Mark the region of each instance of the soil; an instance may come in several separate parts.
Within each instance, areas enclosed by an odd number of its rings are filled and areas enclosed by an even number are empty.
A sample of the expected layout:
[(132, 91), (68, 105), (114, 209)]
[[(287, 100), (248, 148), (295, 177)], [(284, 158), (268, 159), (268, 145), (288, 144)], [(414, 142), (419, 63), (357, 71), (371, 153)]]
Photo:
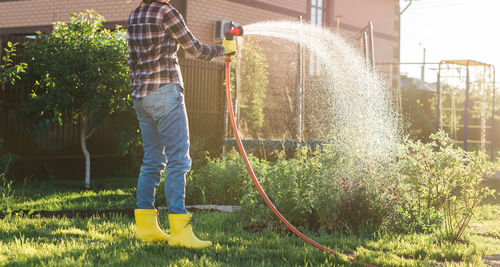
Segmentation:
[(483, 262), (488, 266), (500, 267), (500, 254), (495, 254), (493, 255), (484, 255), (482, 258)]
[[(71, 218), (79, 217), (80, 218), (88, 218), (94, 216), (100, 216), (121, 215), (126, 217), (133, 218), (134, 216), (134, 209), (130, 208), (128, 209), (121, 209), (93, 210), (78, 210), (56, 211), (35, 211), (28, 216), (30, 217), (34, 217), (38, 216), (42, 218), (62, 217)], [(236, 206), (225, 206), (208, 205), (204, 206), (188, 206), (186, 207), (188, 211), (202, 211), (200, 210), (209, 211), (222, 211), (231, 212), (240, 208)], [(28, 210), (17, 210), (10, 213), (13, 214), (21, 214), (28, 215), (30, 211)], [(166, 213), (169, 211), (164, 207), (158, 207), (158, 211), (161, 213)], [(3, 219), (8, 214), (0, 212), (0, 219)]]

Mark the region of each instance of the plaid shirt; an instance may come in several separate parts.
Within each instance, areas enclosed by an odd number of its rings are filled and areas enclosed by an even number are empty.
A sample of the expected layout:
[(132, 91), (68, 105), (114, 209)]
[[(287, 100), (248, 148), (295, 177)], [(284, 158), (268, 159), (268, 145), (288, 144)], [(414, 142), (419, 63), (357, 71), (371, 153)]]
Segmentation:
[(177, 58), (177, 51), (180, 45), (189, 53), (199, 59), (210, 60), (217, 56), (222, 56), (224, 53), (224, 47), (219, 45), (206, 45), (199, 42), (188, 29), (180, 13), (168, 3), (160, 2), (153, 2), (148, 4), (142, 4), (132, 11), (127, 22), (129, 50), (129, 56), (128, 63), (130, 67), (130, 75), (134, 91), (131, 96), (136, 99), (140, 99), (145, 97), (150, 93), (156, 91), (161, 85), (172, 83), (184, 88), (180, 67)]

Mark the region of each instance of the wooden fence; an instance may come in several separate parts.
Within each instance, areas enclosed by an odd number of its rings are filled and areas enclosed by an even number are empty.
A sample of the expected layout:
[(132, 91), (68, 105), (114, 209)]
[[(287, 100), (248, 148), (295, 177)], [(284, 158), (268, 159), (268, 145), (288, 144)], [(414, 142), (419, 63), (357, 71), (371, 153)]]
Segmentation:
[[(0, 149), (0, 156), (10, 152), (19, 156), (12, 170), (12, 174), (19, 178), (30, 176), (45, 177), (51, 175), (72, 178), (82, 178), (84, 173), (84, 159), (81, 150), (78, 136), (79, 130), (77, 126), (67, 125), (62, 127), (53, 126), (27, 136), (9, 116), (23, 101), (23, 92), (27, 86), (20, 82), (13, 86), (5, 83), (0, 91), (0, 139), (3, 139), (3, 145)], [(190, 126), (190, 132), (193, 145), (192, 157), (202, 157), (202, 151), (209, 151), (211, 155), (219, 155), (222, 150), (224, 127), (224, 110), (225, 104), (223, 83), (224, 75), (224, 64), (219, 62), (205, 62), (193, 59), (180, 59), (180, 63), (185, 83), (185, 96)], [(136, 171), (141, 157), (141, 151), (124, 156), (118, 155), (118, 138), (111, 127), (104, 127), (95, 133), (88, 141), (88, 148), (91, 154), (92, 177), (101, 177), (114, 175), (125, 172)], [(24, 37), (6, 36), (0, 36), (0, 47), (2, 51), (0, 55), (4, 55), (3, 49), (8, 41), (20, 43), (27, 41)], [(22, 53), (23, 47), (18, 46), (18, 52)]]

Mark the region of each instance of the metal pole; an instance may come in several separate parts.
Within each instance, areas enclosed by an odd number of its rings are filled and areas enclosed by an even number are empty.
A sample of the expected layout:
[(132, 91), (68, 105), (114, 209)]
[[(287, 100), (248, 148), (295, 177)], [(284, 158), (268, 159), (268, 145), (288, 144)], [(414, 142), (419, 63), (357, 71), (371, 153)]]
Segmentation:
[(440, 61), (439, 65), (437, 77), (437, 86), (436, 84), (437, 92), (437, 126), (436, 130), (438, 131), (440, 130), (441, 122), (440, 124), (441, 116), (441, 87), (440, 89), (441, 84), (440, 77), (441, 67), (441, 63)]
[(400, 68), (401, 70), (401, 66), (399, 63), (397, 66), (397, 86), (399, 101), (399, 109), (401, 113), (399, 114), (402, 114), (402, 100), (401, 83), (401, 73)]
[(487, 78), (486, 73), (487, 69), (487, 65), (483, 65), (483, 79), (482, 83), (478, 85), (478, 86), (481, 91), (481, 113), (480, 117), (481, 121), (481, 132), (480, 130), (481, 138), (481, 150), (482, 152), (486, 152), (486, 115), (487, 93), (487, 81), (486, 83)]
[(426, 57), (426, 49), (424, 46), (423, 51), (423, 61), (421, 73), (421, 80), (424, 85), (425, 83), (425, 67), (426, 61), (425, 63)]
[(470, 84), (470, 78), (469, 65), (467, 65), (466, 80), (466, 87), (465, 98), (464, 117), (464, 150), (467, 151), (468, 149), (468, 130), (469, 110), (469, 104)]
[(366, 32), (363, 32), (363, 38), (364, 44), (363, 42), (365, 57), (366, 63), (369, 67), (370, 63), (370, 59), (369, 54), (368, 48), (369, 50), (368, 40), (368, 36)]
[(410, 0), (410, 3), (400, 12), (400, 16), (401, 15), (409, 8), (412, 3), (413, 0)]
[(340, 23), (341, 17), (339, 14), (337, 17), (336, 30), (337, 35), (339, 33)]
[(372, 69), (375, 69), (375, 63), (374, 38), (374, 32), (373, 25), (372, 21), (369, 21), (370, 39), (370, 51), (371, 55), (370, 57), (371, 61), (371, 65)]
[(494, 66), (492, 64), (491, 66), (493, 69), (493, 83), (492, 106), (492, 127), (491, 140), (492, 138), (491, 145), (491, 160), (494, 161), (495, 159), (495, 154), (496, 150), (495, 145), (495, 101), (496, 87), (495, 89), (496, 70)]
[[(302, 79), (302, 64), (303, 66), (302, 57), (302, 45), (299, 41), (298, 48), (298, 52), (297, 73), (297, 146), (298, 148), (301, 144), (302, 138), (301, 132), (302, 134)], [(302, 24), (302, 16), (300, 16), (300, 20)]]

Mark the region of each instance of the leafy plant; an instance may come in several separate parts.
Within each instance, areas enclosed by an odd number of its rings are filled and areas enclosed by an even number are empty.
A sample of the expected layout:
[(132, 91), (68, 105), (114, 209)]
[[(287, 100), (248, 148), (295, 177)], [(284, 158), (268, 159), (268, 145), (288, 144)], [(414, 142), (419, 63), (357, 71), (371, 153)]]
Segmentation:
[[(395, 218), (399, 200), (396, 179), (389, 175), (388, 168), (384, 173), (382, 167), (371, 166), (372, 170), (364, 172), (365, 178), (360, 179), (361, 169), (356, 166), (356, 161), (338, 153), (334, 146), (326, 147), (321, 151), (305, 147), (298, 148), (293, 156), (288, 158), (284, 151), (278, 153), (276, 161), (271, 162), (250, 156), (250, 161), (262, 187), (278, 209), (294, 225), (316, 231), (321, 228), (329, 231), (350, 231), (354, 233), (372, 233)], [(280, 224), (260, 196), (246, 170), (245, 165), (239, 155), (234, 151), (219, 159), (208, 159), (208, 163), (200, 169), (193, 172), (187, 184), (187, 200), (194, 204), (207, 204), (242, 205), (242, 216), (257, 225)], [(338, 173), (346, 174), (343, 179)]]
[[(244, 192), (245, 186), (250, 179), (247, 172), (245, 164), (237, 152), (232, 150), (221, 158), (213, 159), (207, 158), (207, 164), (201, 168), (192, 172), (187, 183), (187, 201), (194, 204), (207, 204), (230, 205), (239, 205)], [(250, 155), (249, 159), (256, 172), (263, 175), (269, 164)]]
[(471, 219), (475, 215), (477, 207), (486, 196), (493, 194), (494, 190), (490, 190), (486, 185), (487, 178), (494, 172), (494, 165), (487, 160), (486, 154), (479, 152), (467, 152), (460, 148), (455, 148), (451, 139), (444, 132), (439, 132), (430, 136), (431, 142), (424, 144), (419, 141), (406, 140), (406, 148), (402, 156), (404, 180), (407, 186), (405, 194), (409, 195), (410, 206), (415, 207), (416, 217), (424, 221), (427, 225), (438, 224), (442, 236), (449, 241), (457, 241), (461, 239)]
[(320, 190), (317, 207), (321, 224), (327, 232), (337, 231), (344, 232), (350, 232), (356, 234), (368, 233), (369, 234), (377, 231), (390, 219), (394, 219), (399, 202), (398, 189), (395, 185), (387, 185), (372, 177), (362, 177), (354, 179), (346, 177), (328, 182), (324, 181), (322, 190)]
[[(7, 175), (9, 171), (9, 167), (17, 160), (17, 155), (12, 154), (8, 153), (0, 157), (0, 202), (2, 203), (0, 207), (0, 211), (6, 210), (4, 211), (10, 212), (11, 208), (11, 201), (14, 196), (13, 183), (12, 179), (8, 179)], [(0, 139), (0, 148), (3, 144), (3, 140)]]
[(12, 181), (8, 179), (4, 173), (0, 173), (0, 200), (1, 202), (0, 211), (5, 211), (10, 212), (11, 210), (11, 201), (14, 196), (14, 192), (13, 187), (12, 188), (13, 183)]
[[(268, 195), (273, 201), (276, 207), (294, 224), (314, 229), (318, 228), (318, 222), (315, 209), (314, 202), (317, 197), (316, 194), (315, 180), (317, 179), (322, 167), (319, 161), (318, 154), (305, 146), (296, 150), (293, 158), (287, 158), (284, 151), (279, 153), (277, 161), (271, 164), (268, 169), (265, 176), (259, 177), (261, 184)], [(247, 190), (247, 194), (258, 200), (256, 208), (265, 210), (268, 216), (274, 219), (274, 215), (265, 204), (249, 179)]]
[[(0, 85), (2, 89), (5, 82), (10, 82), (11, 84), (15, 84), (16, 80), (20, 79), (20, 74), (26, 72), (27, 64), (22, 62), (18, 64), (15, 64), (13, 58), (17, 56), (16, 49), (17, 43), (8, 42), (7, 46), (4, 50), (5, 55), (2, 56), (0, 63)], [(6, 176), (10, 165), (14, 163), (18, 156), (10, 153), (4, 155), (0, 157), (0, 173), (2, 176), (2, 195), (7, 194), (9, 184), (7, 183)], [(0, 147), (4, 146), (3, 145), (3, 139), (0, 139)]]
[(6, 82), (11, 82), (9, 83), (14, 84), (16, 80), (21, 79), (20, 75), (26, 71), (27, 65), (26, 63), (22, 62), (18, 64), (15, 64), (13, 59), (16, 55), (16, 49), (17, 43), (13, 43), (9, 41), (7, 42), (7, 46), (4, 50), (5, 55), (2, 56), (2, 60), (0, 62), (0, 85)]
[(258, 134), (264, 123), (264, 102), (266, 95), (267, 86), (269, 85), (269, 67), (264, 53), (256, 40), (247, 37), (245, 38), (243, 48), (236, 58), (235, 62), (232, 66), (231, 84), (234, 92), (234, 85), (237, 84), (237, 97), (238, 103), (236, 104), (240, 127), (247, 130), (248, 134), (255, 138)]
[(85, 186), (90, 189), (90, 155), (85, 141), (92, 136), (95, 131), (104, 125), (117, 122), (113, 124), (116, 131), (122, 142), (121, 153), (125, 152), (127, 146), (133, 143), (137, 143), (139, 138), (136, 120), (130, 119), (134, 114), (132, 101), (129, 94), (130, 90), (126, 34), (124, 30), (118, 27), (113, 31), (103, 28), (104, 18), (92, 10), (81, 14), (71, 14), (71, 21), (67, 23), (56, 23), (53, 32), (46, 35), (42, 34), (38, 35), (37, 40), (30, 45), (24, 54), (30, 67), (25, 79), (33, 86), (27, 94), (26, 100), (15, 115), (16, 119), (24, 129), (34, 130), (54, 125), (73, 124), (78, 126), (80, 130), (79, 134), (82, 151), (85, 157), (86, 168), (85, 175)]
[(16, 156), (15, 155), (7, 154), (0, 159), (7, 162), (0, 162), (2, 164), (0, 172), (0, 201), (3, 203), (0, 207), (0, 211), (4, 211), (11, 212), (11, 207), (10, 202), (14, 196), (13, 184), (12, 180), (8, 179), (6, 175), (8, 173), (8, 169), (11, 163), (15, 160)]

